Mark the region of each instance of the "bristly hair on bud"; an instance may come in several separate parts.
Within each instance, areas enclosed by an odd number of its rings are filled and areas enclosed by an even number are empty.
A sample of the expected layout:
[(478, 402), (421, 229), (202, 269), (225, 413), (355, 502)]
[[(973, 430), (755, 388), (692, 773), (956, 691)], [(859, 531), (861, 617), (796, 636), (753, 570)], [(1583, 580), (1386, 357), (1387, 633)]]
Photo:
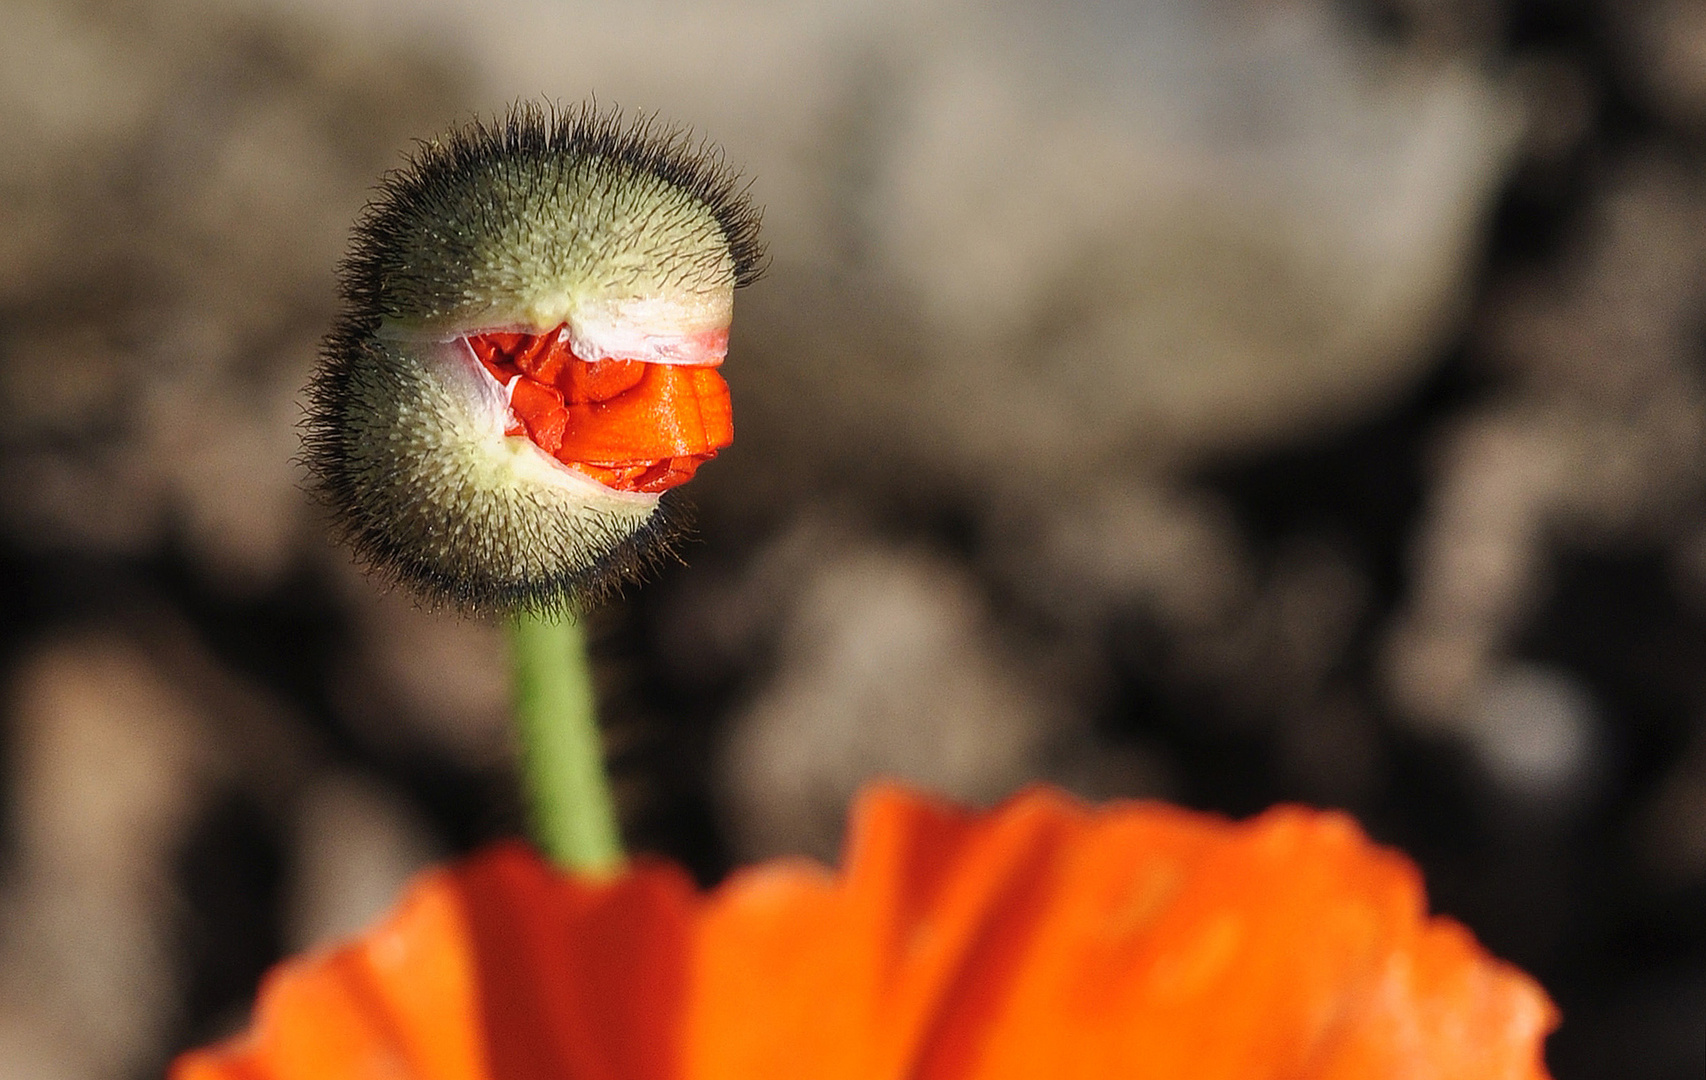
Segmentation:
[(344, 311), (323, 345), (321, 363), (309, 387), (303, 446), (315, 487), (359, 557), (430, 602), (472, 611), (547, 611), (584, 607), (643, 575), (671, 552), (681, 515), (662, 494), (732, 438), (726, 386), (715, 372), (726, 348), (734, 291), (760, 274), (759, 213), (717, 149), (676, 128), (587, 106), (565, 112), (518, 104), (501, 122), (471, 124), (420, 146), (412, 161), (386, 178), (354, 229), (351, 251), (339, 270)]

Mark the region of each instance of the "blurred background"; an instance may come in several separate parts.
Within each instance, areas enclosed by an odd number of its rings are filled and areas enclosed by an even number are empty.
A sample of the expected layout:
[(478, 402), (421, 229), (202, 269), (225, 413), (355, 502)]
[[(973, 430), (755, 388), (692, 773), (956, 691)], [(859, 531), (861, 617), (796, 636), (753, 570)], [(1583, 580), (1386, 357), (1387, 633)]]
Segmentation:
[(372, 183), (418, 140), (518, 99), (603, 103), (675, 117), (722, 144), (765, 208), (771, 271), (740, 298), (729, 364), (740, 438), (683, 493), (697, 510), (686, 561), (591, 616), (600, 690), (629, 843), (683, 860), (707, 884), (739, 862), (792, 850), (834, 858), (845, 802), (865, 776), (901, 775), (982, 804), (1040, 777), (1091, 797), (1152, 796), (1239, 816), (1284, 799), (1344, 808), (1423, 865), (1434, 904), (1543, 981), (1565, 1012), (1548, 1054), (1559, 1079), (1706, 1075), (1706, 5), (1688, 0), (1154, 0), (965, 4), (491, 0), (0, 0), (0, 1019), (0, 1078), (142, 1080), (181, 1049), (240, 1027), (259, 974), (278, 956), (362, 927), (421, 865), (518, 830), (501, 635), (493, 624), (431, 612), (361, 576), (301, 489), (298, 398), (335, 307), (333, 268)]

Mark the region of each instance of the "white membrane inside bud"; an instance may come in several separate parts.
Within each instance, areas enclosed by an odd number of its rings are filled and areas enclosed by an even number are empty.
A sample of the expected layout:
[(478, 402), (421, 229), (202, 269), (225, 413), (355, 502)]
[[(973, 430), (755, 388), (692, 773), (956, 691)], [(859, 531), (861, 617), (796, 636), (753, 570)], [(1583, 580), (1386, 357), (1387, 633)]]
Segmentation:
[(477, 320), (475, 328), (450, 331), (441, 326), (385, 321), (376, 334), (386, 340), (443, 342), (485, 333), (547, 334), (567, 325), (574, 355), (588, 361), (613, 359), (688, 366), (716, 366), (726, 358), (733, 300), (732, 286), (707, 295), (693, 294), (678, 298), (631, 298), (599, 302), (564, 295), (531, 304), (525, 311)]
[(732, 289), (723, 304), (686, 305), (669, 299), (631, 299), (612, 304), (584, 307), (569, 324), (574, 352), (584, 358), (636, 360), (652, 363), (715, 366), (726, 358), (732, 302)]

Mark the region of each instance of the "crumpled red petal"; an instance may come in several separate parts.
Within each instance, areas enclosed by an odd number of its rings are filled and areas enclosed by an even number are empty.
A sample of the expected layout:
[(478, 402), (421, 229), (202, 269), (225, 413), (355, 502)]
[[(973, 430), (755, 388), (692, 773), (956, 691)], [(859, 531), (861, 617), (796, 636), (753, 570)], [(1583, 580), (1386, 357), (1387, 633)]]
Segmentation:
[(609, 883), (559, 877), (515, 844), (422, 877), (390, 919), (357, 943), (281, 967), (264, 986), (251, 1032), (226, 1045), (180, 1058), (173, 1080), (543, 1080), (547, 1077), (651, 1080), (1113, 1078), (1344, 1080), (1359, 1077), (1519, 1080), (1546, 1077), (1540, 1047), (1557, 1014), (1531, 979), (1488, 957), (1456, 923), (1426, 916), (1419, 875), (1403, 857), (1372, 845), (1346, 816), (1282, 807), (1241, 825), (1152, 803), (1087, 807), (1048, 789), (1032, 789), (988, 814), (961, 811), (895, 787), (874, 787), (856, 807), (844, 874), (794, 860), (746, 870), (703, 897), (674, 866), (643, 860)]
[(611, 359), (587, 360), (574, 355), (566, 333), (559, 330), (543, 334), (489, 333), (470, 336), (467, 342), (479, 361), (508, 390), (515, 426), (508, 434), (525, 435), (551, 456), (617, 490), (659, 493), (689, 480), (699, 466), (733, 442), (732, 408), (727, 384), (713, 366), (663, 364)]

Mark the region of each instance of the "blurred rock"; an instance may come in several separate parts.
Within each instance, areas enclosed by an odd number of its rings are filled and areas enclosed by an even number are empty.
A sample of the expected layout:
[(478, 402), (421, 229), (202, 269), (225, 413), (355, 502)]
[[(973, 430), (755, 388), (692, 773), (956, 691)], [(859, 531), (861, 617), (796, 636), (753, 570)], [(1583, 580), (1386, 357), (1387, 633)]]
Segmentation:
[(1238, 446), (1355, 414), (1408, 383), (1461, 303), (1461, 270), (1522, 123), (1511, 100), (1471, 69), (1410, 63), (1355, 40), (1318, 7), (1301, 3), (1229, 10), (1163, 3), (1066, 19), (1018, 16), (999, 26), (975, 23), (933, 49), (906, 87), (905, 110), (879, 160), (866, 213), (883, 266), (915, 291), (931, 324), (946, 334), (926, 392), (927, 426), (957, 425), (955, 444), (981, 467), (1072, 475), (1092, 462)]
[(393, 752), (430, 751), (479, 770), (505, 766), (512, 758), (509, 724), (509, 661), (505, 638), (495, 619), (463, 617), (450, 612), (427, 610), (409, 593), (360, 574), (345, 558), (339, 584), (353, 621), (353, 646), (338, 657), (331, 672), (333, 700), (341, 718), (369, 745)]
[(1442, 440), (1426, 518), (1414, 543), (1415, 580), (1409, 602), (1389, 634), (1386, 657), (1389, 692), (1406, 717), (1429, 730), (1464, 730), (1506, 662), (1503, 652), (1544, 594), (1553, 552), (1561, 547), (1592, 548), (1679, 534), (1706, 480), (1706, 393), (1698, 360), (1698, 313), (1706, 296), (1706, 195), (1697, 177), (1672, 161), (1631, 161), (1609, 176), (1578, 245), (1561, 265), (1508, 282), (1491, 305), (1479, 337), (1480, 356), (1507, 388), (1492, 405), (1454, 423)]
[(1566, 672), (1526, 663), (1507, 666), (1484, 681), (1479, 697), (1471, 706), (1464, 729), (1481, 763), (1500, 787), (1523, 802), (1525, 807), (1549, 816), (1564, 816), (1578, 810), (1596, 786), (1596, 761), (1603, 742), (1599, 712), (1586, 688)]
[[(723, 795), (738, 846), (744, 859), (795, 851), (835, 858), (849, 798), (865, 780), (879, 776), (903, 778), (973, 803), (989, 803), (1014, 789), (1037, 770), (1058, 730), (1052, 704), (1027, 682), (1025, 658), (1012, 655), (997, 634), (974, 584), (952, 562), (917, 551), (894, 548), (857, 537), (816, 532), (809, 562), (794, 564), (775, 654), (775, 674), (734, 718), (723, 765)], [(772, 554), (785, 559), (798, 545), (782, 544)], [(775, 581), (761, 571), (756, 581)]]
[(42, 1014), (24, 995), (8, 991), (0, 1003), (0, 1080), (79, 1080), (100, 1075), (82, 1055), (64, 1029), (68, 1026), (62, 1018), (58, 1023)]
[(407, 803), (358, 774), (334, 773), (316, 778), (303, 793), (295, 809), (289, 894), (286, 904), (286, 947), (294, 954), (358, 934), (393, 905), (405, 883), (440, 854), (422, 824)]
[(1094, 624), (1135, 605), (1182, 632), (1202, 632), (1219, 626), (1247, 601), (1257, 575), (1227, 508), (1203, 494), (1166, 491), (1156, 485), (1105, 483), (1079, 491), (1053, 491), (1005, 508), (993, 531), (990, 564), (1026, 603), (1066, 624)]
[[(118, 636), (103, 634), (68, 640), (40, 649), (20, 666), (12, 680), (9, 709), (16, 750), (10, 794), (18, 850), (5, 894), (1, 978), (5, 999), (27, 1003), (50, 1028), (55, 1049), (85, 1077), (127, 1078), (159, 1056), (178, 1003), (170, 914), (174, 896), (169, 875), (176, 843), (221, 775), (233, 770), (210, 718), (170, 673), (136, 645)], [(11, 1047), (0, 1047), (0, 1060), (13, 1060)]]
[[(816, 208), (784, 204), (768, 215), (780, 234), (825, 237), (813, 247), (773, 245), (778, 270), (743, 309), (740, 362), (729, 369), (743, 412), (743, 442), (730, 451), (746, 482), (734, 490), (707, 474), (709, 498), (741, 499), (756, 477), (799, 470), (801, 460), (862, 449), (863, 482), (878, 486), (935, 483), (1005, 499), (1076, 484), (1085, 477), (1142, 477), (1217, 453), (1323, 429), (1377, 407), (1413, 383), (1463, 309), (1463, 271), (1524, 126), (1515, 95), (1472, 68), (1385, 50), (1355, 36), (1316, 4), (1216, 7), (1167, 3), (1077, 10), (1069, 17), (1023, 5), (979, 16), (957, 13), (918, 21), (873, 14), (829, 125), (809, 154), (826, 174), (807, 181), (825, 197)], [(806, 210), (821, 219), (813, 230), (775, 219)]]
[(1698, 134), (1706, 131), (1706, 9), (1692, 0), (1626, 0), (1613, 6), (1615, 39), (1631, 84), (1643, 95), (1646, 104), (1666, 120)]

